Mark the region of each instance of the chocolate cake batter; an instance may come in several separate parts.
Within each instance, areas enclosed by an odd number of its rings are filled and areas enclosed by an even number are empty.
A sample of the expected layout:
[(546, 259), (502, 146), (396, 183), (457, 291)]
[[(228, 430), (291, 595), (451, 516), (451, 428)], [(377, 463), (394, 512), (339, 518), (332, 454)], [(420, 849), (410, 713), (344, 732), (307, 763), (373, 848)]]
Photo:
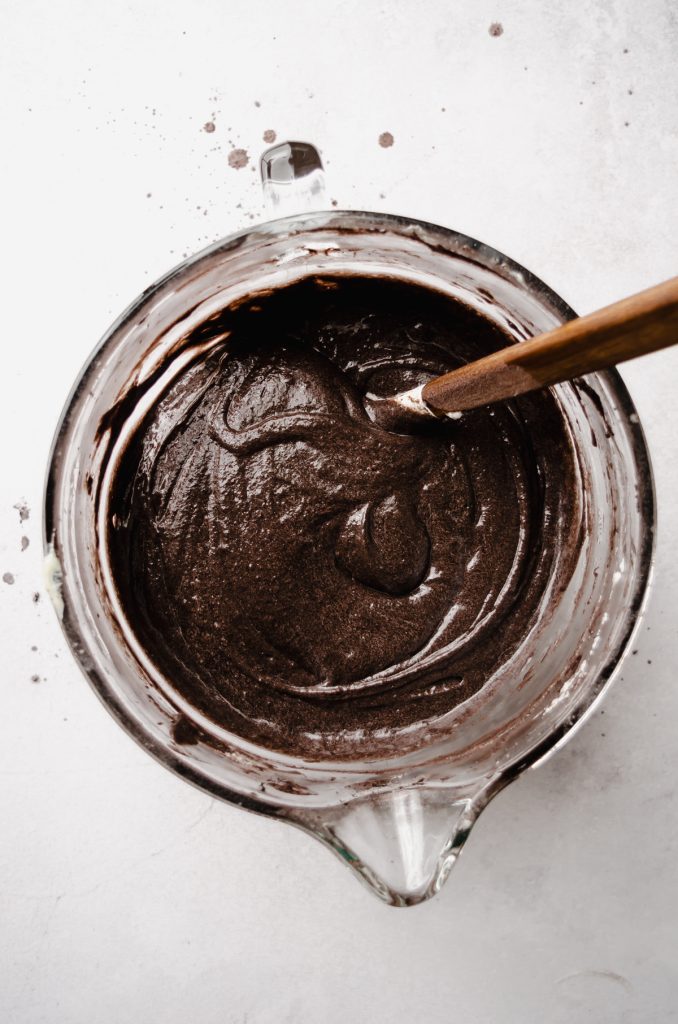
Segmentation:
[(478, 691), (521, 644), (551, 583), (565, 583), (575, 560), (580, 514), (573, 451), (564, 420), (552, 393), (540, 392), (450, 421), (424, 420), (387, 429), (372, 420), (365, 396), (406, 390), (512, 340), (481, 314), (428, 289), (381, 278), (308, 279), (249, 300), (200, 327), (201, 337), (228, 333), (223, 343), (182, 372), (145, 416), (119, 464), (111, 490), (108, 543), (113, 575), (129, 623), (153, 662), (190, 703), (219, 725), (262, 745), (307, 757), (363, 755), (391, 738), (407, 748), (429, 723)]

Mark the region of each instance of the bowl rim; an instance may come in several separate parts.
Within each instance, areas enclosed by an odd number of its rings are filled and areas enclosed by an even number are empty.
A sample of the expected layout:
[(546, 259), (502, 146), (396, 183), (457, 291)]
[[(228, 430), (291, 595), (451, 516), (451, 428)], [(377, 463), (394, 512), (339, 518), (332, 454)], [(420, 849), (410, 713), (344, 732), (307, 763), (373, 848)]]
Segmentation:
[[(465, 258), (526, 287), (565, 321), (577, 317), (575, 311), (539, 277), (503, 252), (462, 232), (423, 220), (382, 212), (331, 209), (271, 219), (231, 233), (180, 262), (139, 294), (107, 329), (84, 362), (65, 401), (54, 435), (48, 459), (43, 498), (43, 548), (45, 557), (54, 559), (53, 544), (59, 512), (59, 491), (60, 453), (68, 443), (71, 423), (84, 383), (96, 363), (104, 356), (108, 345), (147, 302), (185, 274), (186, 270), (221, 252), (234, 251), (250, 239), (280, 238), (286, 234), (290, 239), (303, 231), (347, 227), (364, 234), (372, 229), (417, 239), (417, 231), (429, 237), (419, 239), (428, 244), (431, 236), (440, 242), (444, 250), (457, 258)], [(476, 793), (469, 810), (475, 818), (491, 798), (527, 768), (539, 765), (558, 749), (586, 722), (615, 679), (622, 659), (638, 629), (650, 593), (654, 562), (656, 506), (654, 479), (645, 435), (632, 399), (618, 370), (612, 369), (594, 375), (605, 382), (627, 427), (638, 475), (638, 504), (642, 545), (639, 550), (634, 594), (625, 613), (627, 627), (605, 665), (586, 689), (566, 719), (524, 755), (498, 769), (496, 774)], [(132, 717), (87, 656), (75, 616), (69, 614), (67, 591), (62, 591), (65, 605), (59, 622), (74, 658), (102, 703), (132, 738), (166, 767), (201, 790), (239, 806), (268, 816), (296, 818), (301, 806), (271, 802), (241, 793), (219, 782), (161, 742)], [(336, 762), (337, 769), (350, 769), (356, 762)]]

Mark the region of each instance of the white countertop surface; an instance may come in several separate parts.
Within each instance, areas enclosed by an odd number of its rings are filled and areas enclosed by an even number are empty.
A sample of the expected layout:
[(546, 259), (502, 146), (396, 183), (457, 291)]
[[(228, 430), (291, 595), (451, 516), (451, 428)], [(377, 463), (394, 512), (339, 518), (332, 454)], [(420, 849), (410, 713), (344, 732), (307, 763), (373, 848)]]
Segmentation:
[[(109, 323), (138, 292), (186, 254), (264, 215), (255, 165), (265, 131), (316, 142), (326, 159), (329, 195), (341, 206), (392, 211), (438, 222), (485, 240), (535, 271), (581, 313), (678, 273), (678, 18), (673, 0), (604, 0), (555, 5), (532, 0), (342, 2), (209, 0), (149, 2), (30, 0), (4, 5), (0, 46), (2, 354), (0, 521), (0, 583), (3, 664), (0, 708), (0, 1020), (5, 1024), (116, 1024), (128, 1021), (204, 1024), (343, 1024), (347, 1021), (488, 1024), (667, 1024), (678, 1019), (678, 685), (677, 349), (628, 366), (623, 372), (645, 425), (656, 474), (659, 526), (654, 589), (638, 639), (604, 705), (562, 752), (506, 789), (484, 813), (441, 895), (421, 907), (398, 911), (381, 905), (320, 845), (296, 830), (216, 802), (164, 770), (131, 741), (103, 709), (77, 669), (41, 589), (41, 491), (50, 441), (63, 401), (80, 366)], [(246, 148), (250, 163), (238, 171), (227, 164), (231, 148)], [(31, 517), (21, 524), (15, 504), (26, 501)], [(377, 144), (385, 130), (395, 136), (392, 148)]]

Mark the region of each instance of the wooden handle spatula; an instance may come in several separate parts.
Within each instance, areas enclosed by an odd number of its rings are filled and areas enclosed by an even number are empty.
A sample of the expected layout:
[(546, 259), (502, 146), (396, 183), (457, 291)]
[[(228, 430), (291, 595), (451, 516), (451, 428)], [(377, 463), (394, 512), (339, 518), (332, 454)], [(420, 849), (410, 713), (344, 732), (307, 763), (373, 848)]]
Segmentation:
[(506, 348), (428, 382), (420, 392), (421, 399), (436, 413), (448, 415), (516, 396), (529, 391), (568, 380), (678, 343), (678, 276), (670, 280), (529, 340)]

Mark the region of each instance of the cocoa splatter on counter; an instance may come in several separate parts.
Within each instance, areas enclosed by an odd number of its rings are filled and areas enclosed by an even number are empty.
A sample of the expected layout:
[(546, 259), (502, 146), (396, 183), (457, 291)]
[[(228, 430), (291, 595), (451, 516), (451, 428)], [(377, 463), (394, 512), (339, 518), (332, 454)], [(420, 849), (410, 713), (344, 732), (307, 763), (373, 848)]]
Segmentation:
[(248, 164), (249, 160), (248, 152), (244, 149), (236, 148), (229, 153), (228, 158), (229, 166), (235, 169), (242, 169)]
[(33, 674), (31, 677), (31, 682), (35, 684), (40, 682), (40, 676), (37, 674)]
[(32, 596), (32, 599), (33, 603), (39, 603), (40, 599), (40, 593), (38, 592), (34, 592)]
[(263, 141), (266, 143), (271, 144), (275, 142), (277, 136), (275, 130), (269, 129), (264, 131), (263, 136)]
[(488, 32), (491, 37), (498, 37), (502, 35), (504, 30), (503, 25), (499, 22), (493, 22), (489, 27)]
[(380, 134), (378, 139), (379, 145), (383, 148), (388, 148), (394, 145), (394, 137), (391, 132), (386, 131)]
[(5, 572), (2, 577), (4, 583), (12, 586), (15, 582), (15, 578), (13, 574), (9, 572)]
[(254, 106), (258, 108), (262, 106), (261, 105), (260, 101), (256, 100), (254, 102)]
[(203, 131), (207, 133), (213, 133), (216, 127), (213, 121), (207, 121), (203, 126)]
[(29, 519), (30, 515), (30, 509), (25, 502), (18, 502), (13, 506), (19, 513), (20, 524)]
[(29, 547), (30, 541), (28, 537), (24, 535), (24, 536), (21, 537), (21, 551), (23, 552)]

